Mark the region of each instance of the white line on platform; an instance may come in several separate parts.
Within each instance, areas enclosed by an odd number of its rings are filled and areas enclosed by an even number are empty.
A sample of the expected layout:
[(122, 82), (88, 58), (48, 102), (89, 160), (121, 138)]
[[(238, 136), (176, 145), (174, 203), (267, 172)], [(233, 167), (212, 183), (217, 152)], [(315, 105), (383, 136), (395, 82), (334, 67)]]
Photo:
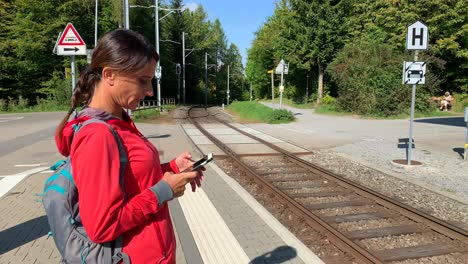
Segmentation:
[(40, 164), (18, 164), (14, 165), (14, 167), (38, 167), (42, 165)]
[(52, 173), (55, 171), (51, 170), (45, 170), (39, 173), (43, 174)]
[(13, 175), (0, 176), (4, 178), (0, 180), (0, 198), (1, 198), (12, 189), (19, 183), (24, 179), (29, 176), (37, 173), (42, 171), (46, 169), (48, 169), (48, 167), (40, 167), (32, 169), (31, 169), (24, 172)]
[(257, 201), (241, 186), (233, 179), (227, 175), (217, 166), (211, 163), (208, 165), (242, 198), (258, 215), (268, 226), (278, 234), (286, 244), (296, 249), (298, 257), (302, 259), (304, 263), (317, 264), (324, 264), (324, 262), (317, 256), (294, 235), (286, 228), (269, 212)]

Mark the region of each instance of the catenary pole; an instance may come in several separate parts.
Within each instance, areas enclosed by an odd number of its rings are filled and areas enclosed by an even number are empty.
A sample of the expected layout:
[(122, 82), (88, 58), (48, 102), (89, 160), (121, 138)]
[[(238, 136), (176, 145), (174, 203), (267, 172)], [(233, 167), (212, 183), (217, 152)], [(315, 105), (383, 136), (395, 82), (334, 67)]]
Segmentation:
[(182, 67), (183, 80), (182, 83), (183, 104), (185, 104), (185, 32), (182, 32)]
[[(161, 92), (160, 81), (161, 83), (160, 77), (160, 65), (161, 57), (159, 49), (159, 15), (158, 8), (159, 10), (158, 3), (159, 5), (158, 0), (154, 0), (155, 10), (155, 41), (156, 51), (159, 55), (159, 59), (156, 66), (156, 69), (155, 75), (157, 80), (157, 105), (160, 110), (161, 107)], [(156, 73), (157, 72), (159, 72), (159, 74)]]

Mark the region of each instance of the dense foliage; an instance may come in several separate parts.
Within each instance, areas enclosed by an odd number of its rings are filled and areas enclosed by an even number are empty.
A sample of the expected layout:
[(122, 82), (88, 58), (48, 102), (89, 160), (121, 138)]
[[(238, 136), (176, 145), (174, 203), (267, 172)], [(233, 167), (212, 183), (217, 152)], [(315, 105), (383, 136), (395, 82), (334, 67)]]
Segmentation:
[[(19, 99), (28, 104), (34, 104), (45, 99), (68, 105), (71, 93), (70, 64), (70, 56), (56, 56), (52, 52), (58, 34), (69, 22), (73, 24), (90, 49), (94, 47), (95, 0), (0, 0), (0, 106), (18, 105)], [(186, 64), (186, 102), (199, 103), (204, 102), (205, 83), (208, 84), (208, 103), (222, 104), (226, 100), (227, 78), (227, 65), (230, 69), (230, 79), (229, 83), (231, 100), (241, 99), (248, 90), (243, 74), (244, 71), (240, 54), (236, 45), (228, 42), (220, 21), (209, 21), (202, 5), (195, 10), (186, 10), (182, 12), (174, 12), (168, 15), (169, 10), (159, 9), (159, 18), (165, 17), (159, 23), (161, 64), (162, 68), (161, 91), (161, 98), (176, 98), (182, 91), (182, 74), (176, 75), (176, 63), (182, 64), (182, 32), (185, 32)], [(130, 0), (130, 24), (130, 28), (145, 35), (154, 43), (155, 39), (154, 2), (147, 0)], [(123, 27), (123, 9), (121, 0), (98, 0), (98, 35), (101, 36), (112, 30)], [(182, 0), (159, 0), (160, 8), (182, 9)], [(79, 72), (87, 66), (86, 56), (77, 56), (77, 67)], [(208, 54), (208, 81), (205, 80), (205, 53)]]
[[(271, 84), (268, 70), (274, 69), (282, 58), (290, 64), (285, 86), (285, 96), (294, 100), (316, 98), (319, 103), (325, 93), (337, 98), (336, 102), (339, 109), (354, 113), (386, 116), (409, 112), (411, 96), (411, 85), (402, 85), (402, 61), (413, 61), (413, 53), (405, 50), (406, 28), (419, 19), (429, 27), (429, 49), (419, 53), (419, 60), (428, 62), (426, 84), (417, 86), (416, 108), (420, 111), (429, 111), (432, 106), (430, 100), (430, 96), (440, 96), (446, 91), (456, 94), (468, 94), (468, 6), (464, 0), (423, 0), (417, 1), (391, 0), (278, 0), (274, 13), (256, 33), (252, 46), (249, 50), (246, 68), (247, 79), (252, 83), (256, 96), (260, 98), (271, 98)], [(275, 87), (279, 87), (279, 75), (275, 75)]]
[[(208, 103), (226, 103), (228, 81), (231, 101), (249, 99), (249, 85), (253, 90), (254, 98), (269, 98), (273, 95), (278, 98), (279, 75), (274, 75), (274, 85), (277, 89), (272, 91), (270, 72), (282, 58), (289, 64), (289, 71), (285, 78), (285, 97), (296, 102), (306, 103), (313, 99), (323, 104), (325, 98), (337, 98), (326, 102), (329, 107), (355, 113), (387, 116), (409, 112), (411, 86), (401, 84), (403, 61), (413, 61), (413, 53), (405, 50), (406, 27), (419, 20), (429, 27), (429, 49), (419, 53), (419, 60), (428, 62), (426, 84), (417, 86), (417, 111), (429, 111), (432, 106), (429, 98), (450, 90), (463, 103), (468, 93), (468, 6), (464, 0), (277, 0), (274, 12), (257, 31), (248, 54), (245, 75), (239, 50), (235, 44), (229, 43), (219, 20), (210, 21), (202, 6), (190, 11), (170, 13), (166, 10), (159, 10), (160, 49), (162, 70), (161, 97), (182, 98), (182, 74), (177, 75), (175, 69), (177, 63), (182, 64), (182, 33), (185, 32), (186, 66), (185, 71), (186, 103), (203, 103), (207, 92)], [(8, 106), (31, 105), (46, 101), (68, 104), (71, 92), (71, 81), (69, 77), (70, 57), (51, 54), (57, 35), (69, 21), (75, 26), (90, 49), (94, 46), (94, 20), (95, 0), (0, 0), (0, 107), (8, 110)], [(153, 0), (130, 0), (130, 28), (145, 35), (154, 42), (155, 33)], [(99, 37), (114, 29), (123, 27), (122, 0), (99, 0)], [(182, 0), (159, 0), (161, 8), (182, 9)], [(78, 70), (83, 70), (87, 63), (83, 55), (76, 58)]]

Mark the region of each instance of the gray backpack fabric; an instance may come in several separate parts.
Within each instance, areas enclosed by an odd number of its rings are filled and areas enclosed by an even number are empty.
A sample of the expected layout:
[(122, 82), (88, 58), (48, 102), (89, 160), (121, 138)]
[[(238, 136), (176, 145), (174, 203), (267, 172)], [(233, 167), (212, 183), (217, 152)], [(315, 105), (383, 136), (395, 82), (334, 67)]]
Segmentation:
[[(62, 257), (62, 263), (75, 264), (81, 264), (85, 263), (90, 264), (98, 263), (109, 264), (115, 264), (121, 261), (126, 264), (130, 264), (130, 260), (127, 254), (122, 252), (122, 236), (113, 241), (100, 244), (92, 242), (89, 238), (81, 222), (78, 204), (78, 192), (72, 176), (72, 168), (69, 156), (66, 159), (58, 162), (50, 168), (56, 172), (45, 181), (42, 202), (46, 212), (51, 232), (48, 233), (54, 238), (54, 241)], [(107, 125), (117, 141), (120, 159), (120, 185), (125, 198), (124, 185), (124, 173), (127, 162), (127, 157), (126, 152), (120, 138), (115, 130), (107, 123), (101, 120), (95, 119), (90, 119), (80, 124), (74, 125), (74, 137), (78, 133), (80, 129), (89, 124), (98, 122)]]

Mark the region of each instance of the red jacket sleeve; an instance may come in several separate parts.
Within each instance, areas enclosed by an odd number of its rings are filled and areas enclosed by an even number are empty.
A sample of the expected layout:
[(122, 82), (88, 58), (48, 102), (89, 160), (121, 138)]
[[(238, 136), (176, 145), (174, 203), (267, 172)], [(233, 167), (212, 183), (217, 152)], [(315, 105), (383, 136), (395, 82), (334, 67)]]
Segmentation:
[(80, 130), (73, 141), (71, 155), (73, 175), (79, 194), (79, 208), (82, 222), (91, 240), (97, 243), (105, 242), (114, 240), (123, 233), (149, 220), (152, 214), (156, 213), (160, 209), (157, 198), (151, 190), (147, 189), (128, 200), (124, 201), (124, 196), (120, 186), (119, 175), (120, 165), (117, 142), (108, 127), (102, 124), (95, 123), (87, 125)]
[(175, 158), (168, 163), (161, 164), (161, 168), (164, 175), (165, 172), (179, 173), (180, 171), (175, 161)]

